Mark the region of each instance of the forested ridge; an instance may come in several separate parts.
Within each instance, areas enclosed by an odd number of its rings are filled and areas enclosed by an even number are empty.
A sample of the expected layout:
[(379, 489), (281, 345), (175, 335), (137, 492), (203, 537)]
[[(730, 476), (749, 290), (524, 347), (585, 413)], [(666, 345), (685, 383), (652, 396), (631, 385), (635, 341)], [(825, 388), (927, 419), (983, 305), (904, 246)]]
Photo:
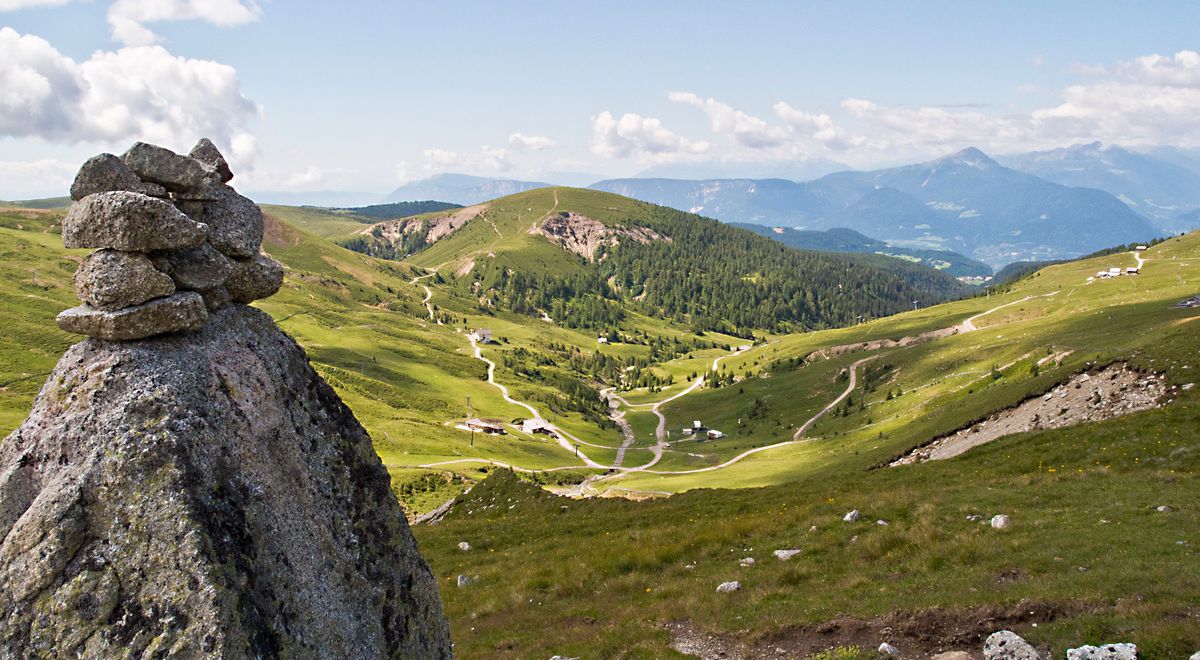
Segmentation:
[(839, 255), (791, 249), (764, 237), (699, 216), (646, 204), (637, 204), (638, 214), (618, 220), (624, 227), (645, 226), (672, 239), (645, 243), (627, 241), (607, 249), (593, 262), (581, 260), (579, 269), (568, 273), (522, 271), (510, 267), (503, 257), (484, 261), (459, 283), (486, 304), (533, 316), (545, 314), (567, 327), (611, 328), (621, 322), (627, 305), (652, 316), (666, 318), (700, 331), (715, 330), (747, 337), (755, 330), (798, 331), (847, 325), (861, 318), (876, 318), (919, 306), (927, 306), (964, 294), (968, 289), (944, 273), (874, 255)]

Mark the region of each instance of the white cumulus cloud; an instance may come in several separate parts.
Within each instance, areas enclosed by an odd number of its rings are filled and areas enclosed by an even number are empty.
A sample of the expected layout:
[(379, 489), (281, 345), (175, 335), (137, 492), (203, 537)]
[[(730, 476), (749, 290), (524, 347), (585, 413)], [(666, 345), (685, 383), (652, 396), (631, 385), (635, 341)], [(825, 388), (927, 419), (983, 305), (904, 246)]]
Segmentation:
[(789, 139), (789, 132), (785, 127), (773, 126), (761, 119), (734, 108), (713, 98), (702, 98), (692, 92), (669, 92), (667, 98), (673, 102), (689, 105), (704, 112), (709, 118), (712, 132), (728, 137), (739, 145), (754, 149), (776, 148)]
[(515, 148), (532, 151), (539, 151), (555, 147), (557, 142), (546, 136), (528, 135), (518, 132), (514, 132), (508, 136), (508, 143)]
[(0, 0), (0, 12), (5, 11), (16, 11), (24, 9), (55, 6), (59, 6), (67, 4), (70, 0)]
[(223, 27), (233, 26), (255, 21), (261, 16), (261, 10), (255, 2), (243, 2), (239, 0), (117, 0), (109, 8), (107, 16), (114, 38), (127, 45), (136, 46), (156, 44), (161, 39), (146, 25), (158, 22), (190, 20), (199, 20)]
[(592, 140), (591, 151), (597, 155), (608, 158), (625, 158), (634, 156), (655, 160), (669, 160), (677, 156), (702, 155), (709, 151), (711, 145), (705, 141), (695, 141), (679, 135), (664, 127), (659, 119), (626, 112), (618, 119), (610, 112), (606, 111), (592, 117)]
[[(459, 170), (472, 173), (488, 175), (504, 173), (512, 170), (515, 164), (507, 149), (488, 146), (482, 146), (479, 151), (466, 154), (439, 148), (425, 149), (422, 153), (425, 160), (422, 169), (427, 175), (454, 170)], [(408, 174), (406, 167), (404, 173)]]
[(52, 45), (39, 37), (20, 34), (8, 27), (0, 28), (0, 123), (0, 135), (20, 138), (35, 137), (61, 143), (91, 142), (116, 145), (134, 140), (155, 142), (176, 149), (187, 149), (202, 135), (214, 139), (235, 166), (246, 167), (257, 153), (257, 144), (248, 127), (260, 114), (259, 107), (242, 92), (236, 69), (222, 63), (176, 56), (158, 46), (132, 47), (110, 52), (99, 51), (81, 63), (59, 53)]

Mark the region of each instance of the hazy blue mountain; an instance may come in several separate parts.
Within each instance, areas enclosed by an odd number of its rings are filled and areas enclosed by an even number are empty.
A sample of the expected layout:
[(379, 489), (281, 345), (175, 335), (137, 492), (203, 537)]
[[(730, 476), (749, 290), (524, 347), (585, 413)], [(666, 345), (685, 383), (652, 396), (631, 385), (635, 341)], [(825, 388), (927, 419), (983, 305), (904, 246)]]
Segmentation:
[(378, 202), (382, 195), (380, 193), (322, 190), (318, 191), (293, 192), (285, 191), (252, 191), (244, 194), (259, 204), (270, 204), (299, 206), (346, 207), (367, 205)]
[(387, 195), (383, 203), (434, 199), (464, 205), (470, 205), (537, 188), (551, 186), (546, 183), (482, 177), (460, 174), (446, 173), (415, 181), (399, 187)]
[(808, 160), (769, 161), (715, 161), (696, 163), (672, 163), (655, 165), (637, 174), (635, 178), (656, 178), (702, 180), (721, 179), (783, 179), (795, 181), (807, 181), (830, 173), (852, 169), (844, 164), (824, 158), (816, 158)]
[[(1136, 213), (1111, 194), (1097, 189), (1064, 186), (1003, 166), (976, 148), (971, 148), (925, 163), (870, 172), (833, 174), (812, 184), (843, 192), (858, 187), (866, 195), (879, 188), (889, 187), (916, 199), (941, 216), (943, 223), (924, 222), (929, 228), (907, 225), (908, 238), (888, 228), (902, 224), (891, 220), (886, 206), (875, 205), (867, 211), (877, 213), (878, 225), (872, 230), (858, 213), (859, 225), (851, 227), (904, 246), (962, 249), (971, 256), (997, 267), (1016, 260), (1039, 260), (1078, 256), (1112, 244), (1148, 239), (1163, 233), (1144, 217)], [(846, 218), (834, 215), (814, 225), (819, 228), (846, 225)], [(904, 206), (897, 212), (907, 221), (912, 209)]]
[(1179, 226), (1175, 220), (1181, 213), (1200, 207), (1200, 173), (1173, 163), (1145, 154), (1131, 152), (1120, 147), (1093, 142), (1059, 149), (1005, 157), (1001, 160), (1005, 165), (1063, 185), (1096, 188), (1110, 193), (1166, 231), (1174, 232), (1193, 228)]
[(736, 226), (769, 237), (792, 248), (837, 252), (870, 253), (887, 255), (940, 270), (956, 277), (985, 277), (992, 274), (992, 267), (952, 251), (914, 249), (892, 246), (885, 242), (866, 236), (849, 228), (836, 228), (823, 231), (811, 230), (800, 230), (783, 227), (770, 227), (746, 223), (730, 223)]
[(1200, 174), (1200, 149), (1187, 149), (1170, 146), (1157, 146), (1144, 149), (1144, 153), (1149, 156), (1184, 168)]
[(1152, 238), (1163, 232), (1112, 195), (1102, 190), (1061, 185), (999, 164), (978, 149), (971, 148), (925, 163), (865, 172), (837, 172), (806, 183), (778, 180), (723, 179), (693, 181), (662, 179), (621, 179), (598, 182), (591, 187), (732, 222), (811, 229), (847, 227), (903, 247), (956, 250), (996, 267), (1018, 260), (1039, 260), (1078, 256), (1109, 245)]
[(593, 184), (591, 188), (700, 214), (728, 222), (746, 222), (765, 225), (800, 225), (838, 210), (842, 205), (832, 203), (811, 191), (810, 185), (782, 179), (714, 179), (706, 180), (654, 179), (630, 178), (601, 181)]

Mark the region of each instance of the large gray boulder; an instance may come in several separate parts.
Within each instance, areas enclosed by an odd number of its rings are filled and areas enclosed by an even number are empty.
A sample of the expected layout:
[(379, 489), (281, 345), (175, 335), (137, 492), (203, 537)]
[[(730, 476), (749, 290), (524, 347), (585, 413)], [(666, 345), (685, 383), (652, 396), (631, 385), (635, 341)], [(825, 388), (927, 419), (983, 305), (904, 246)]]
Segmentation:
[(142, 252), (198, 246), (206, 240), (207, 228), (189, 218), (167, 201), (137, 193), (125, 191), (109, 191), (90, 195), (73, 204), (62, 223), (62, 237), (66, 248), (106, 248), (134, 252)]
[(105, 153), (93, 157), (86, 161), (78, 172), (70, 189), (71, 199), (78, 201), (89, 195), (109, 191), (125, 191), (136, 192), (154, 196), (165, 196), (166, 190), (161, 185), (144, 182), (119, 158), (114, 155)]
[(264, 222), (261, 210), (253, 201), (239, 194), (231, 187), (224, 185), (211, 185), (195, 195), (205, 198), (198, 201), (181, 200), (180, 205), (195, 220), (209, 226), (209, 242), (219, 251), (229, 257), (248, 258), (258, 254), (263, 238)]
[(99, 310), (86, 305), (68, 309), (60, 313), (56, 319), (58, 326), (66, 332), (107, 340), (122, 341), (141, 339), (161, 334), (197, 329), (207, 321), (208, 316), (203, 297), (197, 292), (183, 291), (167, 297), (153, 299), (145, 303), (110, 311)]
[(232, 267), (228, 259), (210, 245), (206, 243), (197, 247), (159, 252), (154, 254), (154, 263), (159, 269), (168, 274), (179, 288), (199, 291), (216, 288), (224, 284), (232, 272)]
[(1137, 660), (1138, 654), (1136, 645), (1129, 643), (1116, 643), (1097, 646), (1087, 645), (1067, 650), (1067, 660)]
[(93, 253), (86, 258), (75, 273), (74, 282), (79, 299), (95, 309), (109, 311), (140, 304), (155, 298), (169, 295), (175, 292), (175, 285), (170, 277), (157, 269), (145, 254), (103, 249)]
[(250, 259), (231, 259), (233, 270), (225, 284), (233, 300), (242, 303), (247, 303), (273, 295), (281, 287), (284, 276), (283, 266), (265, 254), (259, 254)]
[(991, 634), (985, 641), (983, 652), (985, 660), (1042, 660), (1041, 654), (1030, 643), (1011, 631), (1003, 630)]
[(207, 138), (201, 138), (188, 155), (191, 158), (199, 162), (221, 183), (226, 183), (232, 179), (234, 175), (226, 160), (214, 144)]
[(136, 142), (122, 157), (123, 162), (142, 180), (160, 184), (170, 191), (175, 192), (197, 188), (204, 185), (206, 172), (201, 163), (187, 156), (180, 155), (163, 147), (142, 142)]
[(46, 382), (29, 417), (0, 447), (0, 657), (449, 658), (451, 642), (434, 578), (419, 552), (368, 436), (347, 407), (309, 365), (304, 352), (262, 312), (239, 304), (222, 307), (200, 331), (121, 343), (87, 340), (68, 349)]

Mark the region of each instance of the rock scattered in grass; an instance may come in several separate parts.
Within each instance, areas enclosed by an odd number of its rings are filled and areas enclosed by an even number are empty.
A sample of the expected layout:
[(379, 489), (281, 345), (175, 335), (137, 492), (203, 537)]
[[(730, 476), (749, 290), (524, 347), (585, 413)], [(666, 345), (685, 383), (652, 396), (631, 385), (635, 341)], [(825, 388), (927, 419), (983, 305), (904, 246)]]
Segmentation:
[(457, 577), (457, 587), (462, 588), (468, 586), (476, 581), (476, 577), (459, 574)]
[(728, 581), (720, 584), (716, 589), (716, 593), (731, 593), (740, 590), (740, 582), (736, 581)]
[(1160, 505), (1156, 507), (1156, 511), (1162, 513), (1168, 513), (1173, 512), (1173, 508), (1168, 505)]
[(843, 519), (846, 522), (855, 522), (859, 520), (860, 516), (860, 512), (856, 509), (851, 511), (844, 516)]
[(471, 550), (471, 547), (469, 543), (465, 541), (461, 541), (457, 546), (459, 550), (465, 552)]
[(773, 551), (773, 555), (781, 561), (786, 561), (802, 552), (800, 549), (782, 549)]
[(989, 636), (985, 642), (983, 652), (985, 660), (1041, 660), (1041, 656), (1037, 650), (1021, 637), (1010, 631), (1005, 630), (996, 632)]
[(995, 529), (1006, 529), (1010, 528), (1012, 524), (1009, 516), (1003, 514), (999, 514), (991, 518), (990, 523), (991, 527)]
[(1099, 646), (1083, 646), (1067, 650), (1067, 660), (1137, 660), (1137, 647), (1131, 643), (1118, 643)]
[(896, 657), (900, 657), (900, 651), (894, 646), (886, 642), (884, 642), (878, 647), (877, 652), (882, 655)]
[(756, 562), (753, 557), (745, 557), (738, 562), (741, 567), (750, 567), (754, 566)]
[(879, 526), (887, 526), (889, 525), (888, 521), (880, 519), (875, 522)]

